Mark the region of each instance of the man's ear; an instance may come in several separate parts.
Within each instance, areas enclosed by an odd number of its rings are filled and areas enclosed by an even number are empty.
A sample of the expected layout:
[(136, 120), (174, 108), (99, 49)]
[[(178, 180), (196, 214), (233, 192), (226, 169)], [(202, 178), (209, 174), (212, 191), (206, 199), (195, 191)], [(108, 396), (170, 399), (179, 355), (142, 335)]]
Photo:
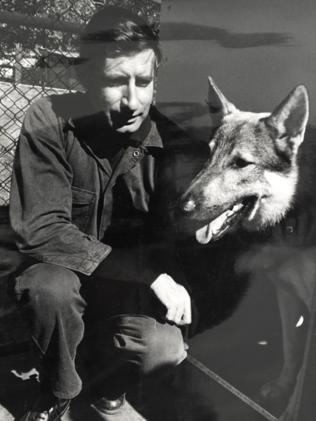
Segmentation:
[(274, 137), (277, 145), (279, 149), (285, 152), (289, 150), (296, 152), (298, 148), (303, 141), (309, 113), (309, 102), (307, 90), (305, 86), (299, 85), (291, 91), (289, 95), (281, 102), (269, 117), (265, 119), (265, 123), (270, 130)]
[(212, 117), (215, 114), (219, 121), (225, 116), (235, 111), (236, 111), (236, 107), (231, 103), (229, 102), (210, 76), (208, 78), (209, 83), (208, 100), (209, 111)]

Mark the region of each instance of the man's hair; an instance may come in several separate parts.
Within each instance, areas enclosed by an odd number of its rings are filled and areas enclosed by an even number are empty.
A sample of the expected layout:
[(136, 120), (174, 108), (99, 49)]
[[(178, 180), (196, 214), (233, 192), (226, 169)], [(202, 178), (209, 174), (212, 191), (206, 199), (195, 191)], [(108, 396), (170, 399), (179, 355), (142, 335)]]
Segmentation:
[(159, 44), (159, 40), (157, 32), (141, 17), (126, 9), (114, 6), (106, 6), (94, 14), (86, 26), (80, 38), (80, 59), (82, 70), (78, 69), (80, 78), (84, 80), (83, 70), (86, 71), (89, 63), (95, 60), (143, 51), (147, 49), (152, 49), (155, 53), (157, 65), (159, 65), (161, 58), (161, 52)]

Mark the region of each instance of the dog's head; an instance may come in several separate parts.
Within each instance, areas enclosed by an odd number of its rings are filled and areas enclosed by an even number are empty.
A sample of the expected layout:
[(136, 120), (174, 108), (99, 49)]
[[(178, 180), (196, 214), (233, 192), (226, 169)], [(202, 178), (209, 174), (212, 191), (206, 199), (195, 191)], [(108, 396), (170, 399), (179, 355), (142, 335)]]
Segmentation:
[(247, 229), (261, 229), (279, 222), (289, 209), (293, 201), (298, 177), (297, 152), (303, 140), (308, 117), (308, 96), (305, 86), (298, 85), (276, 108), (272, 113), (256, 113), (240, 111), (228, 101), (210, 77), (209, 79), (209, 107), (212, 119), (216, 126), (209, 144), (211, 153), (208, 161), (183, 195), (180, 202), (180, 208), (187, 223), (190, 221), (196, 232), (196, 239), (203, 244), (221, 237), (227, 231), (241, 224)]

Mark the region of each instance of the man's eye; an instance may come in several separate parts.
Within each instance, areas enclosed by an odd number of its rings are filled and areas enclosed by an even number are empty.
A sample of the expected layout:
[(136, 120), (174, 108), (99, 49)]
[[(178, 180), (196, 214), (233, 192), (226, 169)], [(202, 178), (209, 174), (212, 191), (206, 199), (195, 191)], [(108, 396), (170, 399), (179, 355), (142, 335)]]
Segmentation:
[(105, 86), (112, 87), (118, 86), (122, 86), (122, 85), (126, 84), (126, 80), (123, 78), (105, 78), (104, 81)]
[(145, 87), (149, 85), (152, 81), (151, 77), (150, 79), (144, 78), (138, 78), (136, 81), (136, 85), (140, 87)]

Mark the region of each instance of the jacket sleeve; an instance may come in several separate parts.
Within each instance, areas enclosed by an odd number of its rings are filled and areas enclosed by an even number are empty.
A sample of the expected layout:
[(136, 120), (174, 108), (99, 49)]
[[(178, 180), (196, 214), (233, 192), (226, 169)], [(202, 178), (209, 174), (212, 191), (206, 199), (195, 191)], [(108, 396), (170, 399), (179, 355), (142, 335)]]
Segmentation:
[(71, 190), (72, 178), (72, 170), (67, 161), (64, 144), (63, 127), (51, 108), (51, 102), (47, 99), (42, 99), (30, 107), (25, 117), (17, 147), (13, 168), (10, 201), (10, 219), (12, 227), (17, 236), (17, 245), (20, 251), (27, 256), (43, 262), (56, 264), (82, 273), (89, 276), (111, 251), (111, 247), (80, 231), (71, 221), (72, 209), (72, 194)]

